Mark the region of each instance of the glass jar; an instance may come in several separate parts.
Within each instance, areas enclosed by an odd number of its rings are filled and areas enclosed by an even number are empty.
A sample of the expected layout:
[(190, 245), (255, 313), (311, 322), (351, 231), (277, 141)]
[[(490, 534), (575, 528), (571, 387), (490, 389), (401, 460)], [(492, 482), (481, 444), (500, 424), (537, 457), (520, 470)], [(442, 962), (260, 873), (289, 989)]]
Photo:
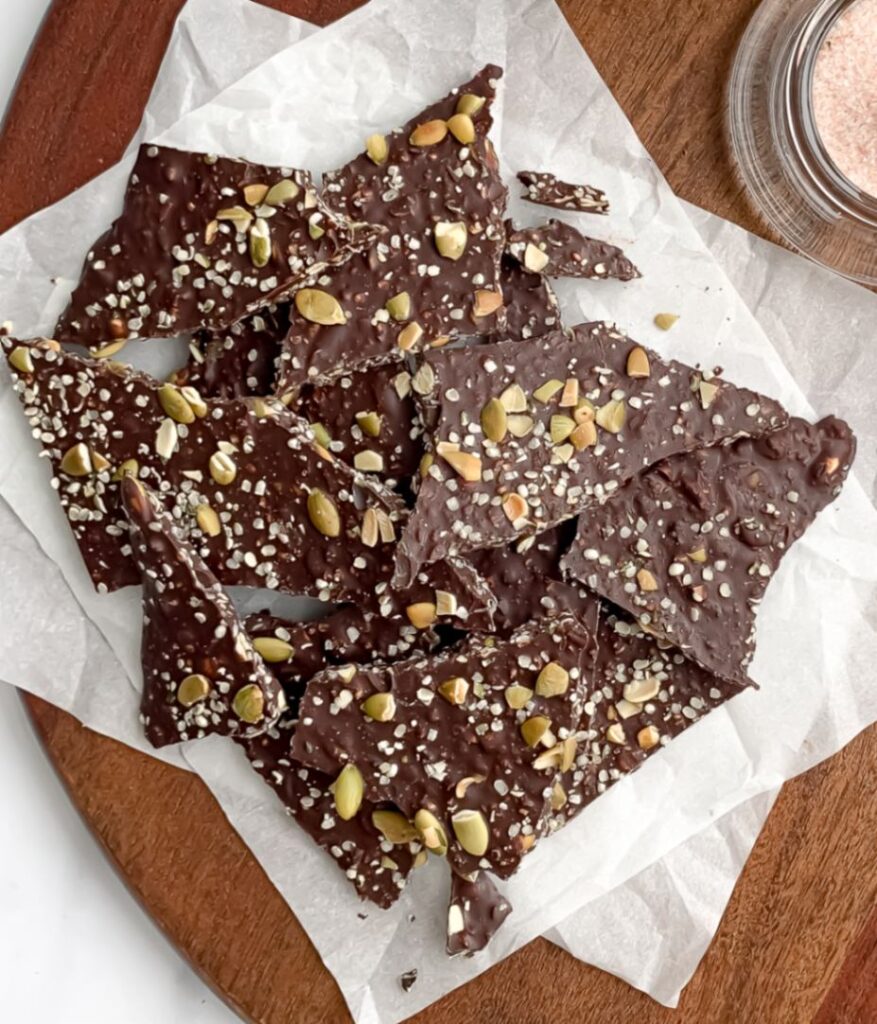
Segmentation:
[(813, 87), (816, 60), (829, 35), (844, 15), (859, 2), (872, 4), (877, 18), (877, 0), (764, 0), (753, 16), (741, 40), (732, 71), (728, 96), (728, 126), (731, 150), (754, 204), (773, 229), (790, 245), (813, 260), (866, 285), (877, 286), (877, 197), (865, 191), (838, 168), (820, 137), (814, 110)]

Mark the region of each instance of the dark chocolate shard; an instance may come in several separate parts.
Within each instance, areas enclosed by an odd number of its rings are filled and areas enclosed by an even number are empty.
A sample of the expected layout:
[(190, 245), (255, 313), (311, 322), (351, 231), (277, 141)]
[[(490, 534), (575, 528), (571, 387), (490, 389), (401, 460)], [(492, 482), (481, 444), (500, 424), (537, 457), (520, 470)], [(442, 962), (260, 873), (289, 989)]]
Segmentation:
[(189, 540), (222, 584), (272, 589), (313, 596), (328, 602), (355, 601), (391, 616), (417, 606), (418, 621), (448, 617), (461, 626), (487, 626), (494, 599), (470, 565), (445, 563), (421, 577), (406, 594), (390, 588), (396, 536), (407, 513), (399, 496), (376, 482), (365, 479), (315, 443), (308, 425), (279, 402), (260, 399), (214, 401), (117, 364), (82, 358), (45, 342), (28, 345), (3, 337), (2, 341), (27, 415), (55, 471), (54, 485), (95, 586), (103, 592), (139, 582), (140, 574), (126, 551), (127, 526), (118, 501), (118, 478), (124, 467), (150, 486), (173, 517), (183, 539)]
[(544, 172), (522, 171), (517, 174), (518, 179), (526, 188), (521, 197), (537, 204), (577, 212), (604, 214), (609, 212), (609, 202), (604, 192), (592, 186), (571, 184), (561, 180), (552, 174)]
[(54, 333), (59, 341), (94, 345), (131, 337), (164, 337), (202, 328), (221, 330), (277, 298), (318, 268), (342, 262), (374, 237), (374, 233), (360, 229), (358, 240), (347, 219), (329, 209), (318, 196), (308, 173), (151, 145), (142, 145), (129, 181), (121, 215), (88, 253), (80, 281)]
[(190, 342), (190, 356), (187, 364), (175, 373), (173, 380), (175, 384), (193, 386), (205, 397), (225, 399), (271, 395), (274, 389), (275, 365), (282, 339), (288, 329), (289, 308), (286, 303), (264, 308), (222, 332), (199, 331)]
[(592, 323), (525, 342), (508, 342), (429, 354), (421, 369), (423, 416), (433, 431), (434, 461), (418, 487), (417, 501), (396, 549), (396, 585), (403, 586), (424, 563), (452, 554), (505, 545), (524, 535), (540, 533), (613, 496), (626, 481), (666, 456), (746, 434), (761, 434), (784, 425), (788, 416), (777, 402), (674, 361), (665, 361), (606, 323)]
[(544, 335), (561, 327), (559, 303), (549, 282), (543, 275), (527, 272), (518, 261), (506, 253), (502, 260), (501, 281), (505, 307), (506, 324), (502, 334), (503, 340), (526, 340)]
[[(359, 368), (399, 359), (451, 337), (480, 333), (503, 323), (500, 296), (500, 263), (504, 240), (503, 220), (508, 197), (488, 135), (499, 67), (489, 65), (469, 81), (389, 135), (372, 137), (368, 150), (324, 179), (323, 199), (343, 216), (384, 226), (387, 232), (369, 251), (351, 260), (344, 268), (318, 275), (310, 283), (310, 290), (298, 294), (279, 367), (278, 392), (294, 391), (306, 382), (323, 383)], [(485, 101), (478, 110), (455, 119), (456, 108), (465, 94)], [(313, 289), (331, 298), (332, 317), (315, 316)], [(489, 306), (490, 313), (475, 315)]]
[[(582, 694), (590, 691), (595, 652), (596, 616), (586, 622), (569, 614), (525, 625), (506, 640), (474, 636), (454, 648), (386, 666), (359, 666), (354, 670), (330, 670), (315, 677), (308, 683), (293, 744), (294, 757), (330, 775), (351, 764), (362, 776), (366, 799), (392, 801), (420, 830), (426, 846), (437, 853), (446, 850), (452, 869), (467, 875), (482, 868), (508, 878), (545, 829), (551, 785), (573, 763), (575, 734), (582, 718)], [(380, 721), (372, 716), (380, 702)]]
[(740, 439), (731, 445), (706, 448), (665, 460), (621, 489), (610, 503), (581, 517), (575, 543), (561, 562), (564, 570), (636, 617), (645, 628), (670, 642), (719, 677), (744, 685), (755, 646), (755, 612), (787, 549), (839, 493), (855, 453), (855, 438), (845, 422), (829, 416), (815, 425), (794, 417), (785, 429), (758, 439)]
[(507, 248), (511, 254), (528, 272), (555, 277), (630, 280), (641, 277), (640, 272), (621, 249), (607, 242), (587, 236), (564, 222), (553, 219), (537, 227), (516, 229), (509, 223)]
[(498, 890), (488, 874), (480, 870), (474, 876), (463, 877), (455, 872), (451, 872), (451, 893), (449, 905), (446, 949), (449, 956), (464, 954), (470, 956), (486, 947), (512, 911), (511, 904)]
[(423, 452), (422, 425), (410, 388), (410, 375), (397, 364), (387, 364), (342, 376), (328, 384), (304, 387), (292, 408), (317, 428), (322, 441), (331, 452), (362, 471), (371, 473), (390, 486), (399, 487), (416, 473)]
[(143, 626), (141, 646), (143, 681), (141, 716), (147, 738), (156, 747), (200, 738), (213, 733), (250, 739), (268, 729), (287, 706), (283, 690), (253, 646), (228, 595), (195, 550), (177, 532), (172, 518), (144, 486), (128, 476), (120, 483), (124, 509), (130, 524), (131, 549), (143, 583)]
[(371, 820), (375, 810), (391, 810), (391, 806), (364, 803), (353, 817), (347, 821), (339, 816), (331, 789), (334, 778), (294, 761), (290, 751), (294, 722), (286, 716), (280, 723), (264, 735), (246, 742), (244, 747), (253, 767), (272, 787), (298, 825), (332, 857), (362, 898), (373, 902), (382, 908), (388, 908), (398, 899), (413, 868), (420, 846), (416, 838), (401, 844), (390, 843)]

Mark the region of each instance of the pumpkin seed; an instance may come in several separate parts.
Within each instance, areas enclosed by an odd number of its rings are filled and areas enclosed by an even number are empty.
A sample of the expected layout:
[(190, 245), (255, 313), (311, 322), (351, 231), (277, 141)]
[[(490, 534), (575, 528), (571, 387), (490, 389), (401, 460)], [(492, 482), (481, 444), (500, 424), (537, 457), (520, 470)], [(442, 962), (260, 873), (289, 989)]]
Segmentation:
[(244, 233), (248, 230), (253, 218), (253, 214), (245, 208), (241, 206), (235, 206), (219, 210), (216, 215), (216, 219), (220, 221), (228, 221), (232, 223), (238, 233)]
[(502, 508), (504, 513), (511, 523), (515, 523), (525, 517), (528, 510), (528, 506), (526, 500), (519, 494), (513, 492), (504, 496), (502, 500)]
[(325, 230), (321, 225), (319, 221), (315, 219), (311, 219), (308, 223), (308, 232), (311, 239), (316, 241), (325, 234)]
[(331, 444), (332, 439), (326, 427), (320, 423), (313, 423), (309, 425), (310, 430), (316, 442), (323, 448), (328, 449)]
[(514, 684), (506, 688), (504, 692), (505, 699), (510, 708), (517, 710), (523, 709), (535, 695), (533, 690), (518, 684)]
[(411, 387), (419, 395), (424, 396), (430, 393), (435, 385), (435, 373), (430, 363), (424, 362), (420, 366), (414, 375), (411, 379)]
[(268, 205), (273, 206), (280, 206), (297, 197), (300, 192), (300, 188), (297, 183), (285, 177), (270, 187), (264, 198), (264, 202)]
[(595, 418), (598, 425), (611, 433), (616, 434), (623, 429), (626, 419), (626, 406), (623, 400), (611, 400), (597, 410)]
[(204, 674), (192, 674), (185, 677), (180, 683), (177, 690), (177, 701), (185, 707), (190, 707), (203, 700), (209, 695), (211, 688), (211, 681)]
[(502, 442), (507, 434), (507, 417), (506, 410), (498, 399), (492, 398), (485, 405), (481, 411), (480, 422), (485, 435), (488, 439), (496, 443)]
[(243, 193), (245, 201), (248, 205), (253, 207), (261, 205), (265, 199), (269, 190), (269, 186), (259, 183), (251, 183), (243, 186)]
[(471, 93), (461, 94), (456, 105), (456, 112), (468, 115), (470, 117), (476, 115), (484, 106), (486, 102), (486, 98)]
[(688, 557), (693, 561), (701, 564), (706, 562), (707, 558), (707, 554), (705, 548), (700, 548), (696, 549), (689, 553)]
[(595, 424), (590, 421), (578, 424), (569, 436), (569, 440), (577, 451), (596, 445), (597, 441), (597, 432)]
[(366, 716), (378, 722), (384, 722), (391, 721), (395, 715), (396, 703), (392, 693), (383, 692), (373, 694), (362, 703), (361, 709)]
[(364, 792), (364, 782), (361, 772), (353, 763), (348, 763), (341, 770), (334, 783), (333, 792), (335, 807), (339, 817), (343, 820), (351, 820), (358, 812), (362, 803)]
[(447, 124), (447, 128), (456, 139), (463, 145), (468, 145), (475, 141), (476, 136), (475, 127), (471, 117), (466, 112), (458, 112), (448, 119)]
[(434, 624), (437, 618), (437, 611), (435, 603), (425, 602), (419, 602), (406, 607), (406, 615), (411, 623), (415, 628), (423, 630)]
[(660, 740), (660, 734), (658, 729), (653, 725), (648, 725), (641, 729), (637, 734), (637, 740), (641, 749), (648, 750), (656, 746)]
[(473, 856), (480, 857), (484, 855), (488, 849), (490, 837), (486, 820), (480, 811), (472, 809), (465, 809), (455, 813), (451, 819), (452, 826), (458, 842), (466, 852)]
[(548, 254), (533, 243), (527, 243), (524, 253), (524, 265), (527, 270), (536, 273), (542, 272), (547, 266), (550, 260)]
[(83, 443), (77, 443), (65, 452), (60, 464), (61, 471), (70, 476), (80, 477), (89, 475), (93, 470), (91, 455), (87, 446)]
[(236, 477), (237, 470), (236, 465), (231, 456), (222, 451), (216, 451), (210, 457), (208, 466), (211, 477), (218, 485), (225, 486), (231, 484)]
[(139, 473), (139, 463), (134, 459), (127, 459), (121, 463), (112, 475), (112, 480), (119, 481), (124, 477), (129, 475), (136, 478)]
[(658, 583), (654, 575), (647, 568), (640, 568), (636, 574), (636, 580), (641, 591), (648, 592), (653, 592), (658, 590)]
[(441, 256), (453, 260), (458, 260), (463, 254), (466, 248), (468, 233), (466, 225), (463, 221), (454, 222), (440, 221), (434, 227), (434, 238), (436, 247)]
[(575, 453), (575, 450), (572, 444), (562, 444), (557, 446), (553, 450), (551, 460), (552, 464), (565, 464), (569, 462)]
[(336, 298), (323, 290), (314, 288), (299, 289), (295, 296), (295, 306), (301, 316), (311, 322), (326, 326), (346, 324), (347, 319), (341, 306)]
[(619, 717), (623, 720), (636, 716), (643, 710), (640, 704), (631, 702), (626, 699), (622, 699), (615, 704), (615, 709)]
[(670, 330), (679, 319), (679, 315), (668, 313), (657, 313), (654, 318), (654, 322), (656, 326), (665, 331)]
[(626, 744), (626, 735), (622, 725), (616, 722), (608, 727), (605, 734), (608, 741), (615, 744), (622, 745)]
[(550, 419), (550, 434), (552, 443), (559, 444), (565, 441), (569, 438), (576, 426), (575, 422), (572, 418), (565, 415), (552, 415)]
[(411, 145), (419, 147), (431, 146), (440, 142), (445, 138), (448, 132), (448, 126), (446, 122), (439, 119), (435, 119), (423, 123), (417, 126), (408, 138)]
[(395, 845), (403, 845), (418, 840), (419, 834), (417, 830), (407, 818), (399, 812), (387, 809), (379, 809), (373, 811), (371, 819), (374, 826), (383, 836), (385, 840)]
[(635, 680), (625, 685), (623, 691), (624, 699), (636, 704), (641, 704), (653, 699), (659, 693), (660, 687), (660, 683), (654, 676), (646, 675), (645, 677)]
[(159, 403), (164, 412), (173, 420), (179, 423), (188, 424), (194, 422), (195, 414), (193, 409), (177, 387), (171, 384), (167, 383), (161, 386), (158, 392)]
[(363, 433), (370, 437), (375, 438), (380, 436), (382, 425), (382, 418), (380, 414), (374, 411), (358, 412), (355, 417), (357, 423)]
[(449, 592), (441, 590), (435, 590), (435, 596), (436, 614), (440, 617), (444, 617), (457, 615), (458, 611), (458, 602), (456, 596)]
[(442, 857), (447, 853), (448, 845), (447, 835), (443, 826), (436, 816), (427, 809), (421, 809), (414, 815), (414, 825), (417, 830), (424, 845), (428, 851)]
[(468, 482), (476, 482), (482, 480), (482, 466), (480, 457), (473, 454), (459, 451), (447, 451), (442, 453), (444, 460), (448, 462), (461, 478)]
[(389, 146), (386, 138), (384, 135), (376, 133), (368, 136), (366, 140), (366, 152), (369, 158), (377, 165), (385, 163), (388, 158), (389, 152)]
[(441, 683), (438, 688), (439, 693), (452, 705), (462, 705), (465, 701), (469, 688), (469, 683), (464, 677), (452, 677)]
[(531, 748), (537, 746), (549, 730), (551, 720), (544, 716), (537, 715), (527, 719), (521, 724), (520, 728), (521, 734), (526, 744)]
[(573, 417), (578, 425), (579, 424), (594, 422), (596, 417), (596, 411), (592, 402), (585, 398), (581, 398), (573, 411)]
[(34, 366), (30, 352), (28, 348), (24, 346), (16, 346), (12, 351), (8, 359), (11, 366), (20, 373), (30, 374), (34, 372)]
[(307, 511), (312, 525), (324, 536), (332, 538), (340, 536), (341, 530), (341, 520), (336, 506), (330, 497), (319, 488), (315, 488), (310, 491), (307, 501)]
[(579, 399), (579, 381), (575, 378), (568, 378), (564, 384), (559, 403), (561, 408), (573, 408), (577, 406)]
[(501, 292), (488, 289), (476, 289), (474, 294), (473, 309), (473, 315), (478, 318), (485, 317), (493, 314), (502, 306), (503, 298)]
[(507, 424), (509, 433), (516, 438), (521, 438), (526, 436), (534, 429), (535, 423), (532, 417), (528, 415), (515, 414), (508, 416)]
[(199, 504), (196, 510), (196, 521), (199, 528), (206, 534), (211, 537), (219, 536), (222, 532), (222, 526), (218, 515), (214, 509), (208, 504)]
[(425, 478), (435, 461), (435, 456), (431, 453), (425, 453), (422, 457), (419, 464), (419, 472), (421, 479)]
[(124, 338), (111, 342), (104, 345), (89, 349), (89, 354), (96, 359), (108, 359), (117, 354), (126, 346), (128, 339)]
[(262, 720), (264, 713), (265, 698), (262, 690), (257, 684), (248, 684), (240, 689), (235, 695), (232, 706), (237, 717), (249, 724), (255, 724)]
[(214, 242), (217, 236), (219, 227), (219, 223), (217, 219), (212, 219), (206, 224), (204, 232), (204, 244), (208, 246)]
[(515, 383), (505, 389), (500, 396), (500, 400), (507, 413), (526, 413), (528, 406), (527, 397), (520, 385)]
[(398, 347), (403, 351), (411, 351), (419, 341), (424, 333), (422, 328), (417, 322), (413, 322), (406, 325), (400, 332), (397, 339)]
[(361, 531), (361, 539), (363, 544), (370, 548), (376, 547), (379, 537), (379, 530), (378, 517), (376, 511), (372, 508), (367, 508), (364, 513)]
[(197, 418), (204, 418), (208, 412), (208, 405), (194, 386), (187, 385), (180, 389), (181, 394), (188, 404)]
[(567, 801), (567, 796), (563, 787), (559, 782), (555, 782), (551, 792), (550, 805), (555, 812), (561, 810), (565, 805)]
[(263, 660), (270, 664), (279, 664), (290, 660), (294, 653), (294, 648), (290, 643), (274, 636), (253, 637), (253, 646)]
[(533, 393), (533, 397), (541, 403), (546, 404), (559, 392), (563, 389), (563, 380), (552, 379), (545, 382), (536, 389)]
[(569, 683), (569, 674), (563, 666), (553, 661), (545, 665), (538, 675), (536, 683), (536, 694), (543, 697), (550, 698), (563, 694), (567, 691)]
[(719, 391), (719, 386), (711, 382), (701, 381), (698, 386), (699, 395), (702, 408), (705, 410), (709, 408), (715, 399)]
[(269, 264), (271, 257), (271, 250), (270, 229), (267, 221), (261, 217), (256, 219), (250, 229), (249, 240), (250, 257), (254, 267), (261, 269)]
[(408, 291), (403, 291), (387, 300), (385, 304), (385, 308), (391, 317), (397, 321), (404, 321), (410, 318), (411, 310), (411, 299)]
[(575, 762), (577, 751), (577, 740), (573, 737), (568, 737), (561, 742), (562, 751), (560, 767), (561, 772), (565, 773), (570, 770)]
[(632, 378), (648, 378), (650, 375), (650, 363), (647, 352), (640, 346), (635, 346), (630, 351), (627, 358), (626, 367), (627, 375)]
[(383, 472), (384, 468), (384, 460), (381, 454), (372, 450), (366, 449), (355, 454), (353, 462), (354, 468), (362, 472)]

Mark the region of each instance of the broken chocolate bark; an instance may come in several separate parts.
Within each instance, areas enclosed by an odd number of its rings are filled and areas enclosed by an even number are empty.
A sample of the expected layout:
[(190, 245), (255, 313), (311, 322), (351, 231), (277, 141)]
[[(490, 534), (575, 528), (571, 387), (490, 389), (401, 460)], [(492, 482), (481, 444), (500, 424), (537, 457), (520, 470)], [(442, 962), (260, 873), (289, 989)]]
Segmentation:
[(517, 174), (518, 179), (526, 188), (521, 197), (537, 204), (571, 211), (602, 214), (609, 213), (609, 203), (605, 193), (591, 186), (571, 184), (561, 180), (552, 174), (544, 172), (522, 171)]
[(782, 426), (788, 417), (776, 402), (675, 361), (665, 361), (605, 323), (591, 323), (533, 340), (430, 353), (411, 384), (422, 399), (425, 420), (433, 431), (434, 459), (418, 489), (417, 502), (397, 545), (395, 583), (402, 587), (424, 563), (456, 553), (504, 545), (522, 536), (543, 531), (613, 496), (624, 482), (666, 456), (744, 434), (761, 434)]
[(143, 582), (143, 626), (141, 646), (143, 681), (141, 716), (147, 738), (156, 747), (201, 738), (212, 733), (249, 738), (264, 732), (287, 707), (284, 692), (251, 643), (230, 598), (192, 546), (179, 536), (172, 518), (143, 485), (126, 475), (119, 486), (130, 527), (131, 550)]
[(294, 310), (279, 367), (278, 392), (294, 391), (306, 382), (320, 383), (377, 363), (393, 361), (454, 336), (481, 333), (502, 323), (500, 262), (504, 241), (503, 221), (507, 196), (488, 135), (499, 68), (491, 65), (392, 134), (370, 136), (364, 152), (339, 170), (324, 176), (324, 200), (343, 216), (385, 226), (386, 234), (367, 252), (352, 259), (341, 269), (320, 274), (294, 295)]
[(584, 235), (575, 228), (561, 221), (553, 219), (538, 227), (515, 229), (509, 224), (507, 247), (512, 256), (529, 272), (554, 277), (631, 280), (641, 276), (640, 272), (619, 248), (607, 242)]
[(481, 870), (472, 877), (463, 877), (454, 872), (451, 873), (451, 894), (449, 903), (446, 951), (451, 956), (462, 954), (469, 956), (485, 948), (511, 912), (511, 904), (499, 892), (488, 874)]
[(290, 749), (295, 722), (285, 717), (265, 735), (245, 742), (244, 747), (253, 767), (272, 786), (289, 813), (303, 830), (320, 846), (330, 854), (363, 899), (368, 899), (382, 908), (388, 908), (396, 901), (416, 863), (421, 846), (413, 827), (407, 834), (410, 838), (397, 843), (390, 842), (373, 821), (381, 821), (380, 814), (402, 816), (390, 806), (364, 802), (355, 814), (347, 820), (340, 815), (331, 789), (332, 777), (292, 760)]
[(163, 337), (201, 328), (221, 330), (276, 298), (319, 268), (342, 262), (356, 249), (371, 241), (375, 233), (361, 229), (356, 239), (351, 224), (321, 201), (307, 172), (259, 165), (244, 161), (143, 144), (129, 180), (121, 215), (88, 253), (80, 281), (55, 330), (58, 341), (96, 345), (133, 337)]
[(332, 775), (350, 792), (374, 800), (391, 800), (417, 827), (427, 848), (448, 858), (453, 869), (466, 875), (485, 868), (504, 878), (513, 873), (544, 830), (548, 794), (561, 772), (570, 769), (575, 752), (574, 735), (580, 724), (583, 693), (590, 691), (595, 649), (596, 614), (587, 623), (569, 614), (523, 626), (507, 640), (472, 636), (454, 649), (386, 666), (358, 666), (321, 673), (308, 683), (293, 744), (294, 757)]
[(314, 596), (325, 601), (364, 601), (385, 615), (405, 613), (424, 629), (445, 615), (460, 625), (488, 625), (493, 598), (470, 566), (445, 564), (423, 576), (407, 594), (390, 588), (395, 537), (407, 512), (398, 496), (378, 483), (363, 478), (314, 442), (309, 426), (280, 403), (261, 399), (210, 401), (191, 388), (178, 388), (118, 364), (78, 357), (49, 342), (29, 344), (1, 338), (27, 415), (55, 470), (54, 485), (95, 585), (102, 592), (139, 582), (139, 571), (125, 550), (126, 525), (118, 500), (119, 475), (127, 471), (149, 485), (173, 517), (183, 539), (190, 541), (220, 582)]
[(544, 276), (526, 271), (520, 263), (508, 254), (503, 255), (501, 273), (501, 284), (505, 307), (506, 324), (502, 334), (503, 340), (526, 340), (544, 335), (562, 326), (558, 302), (550, 283)]
[(633, 615), (649, 631), (668, 640), (717, 676), (744, 685), (755, 644), (755, 611), (788, 548), (839, 493), (855, 451), (855, 439), (846, 423), (829, 416), (815, 425), (794, 417), (785, 429), (758, 439), (741, 439), (731, 445), (706, 448), (665, 460), (621, 489), (610, 502), (580, 518), (576, 542), (562, 561), (562, 569)]

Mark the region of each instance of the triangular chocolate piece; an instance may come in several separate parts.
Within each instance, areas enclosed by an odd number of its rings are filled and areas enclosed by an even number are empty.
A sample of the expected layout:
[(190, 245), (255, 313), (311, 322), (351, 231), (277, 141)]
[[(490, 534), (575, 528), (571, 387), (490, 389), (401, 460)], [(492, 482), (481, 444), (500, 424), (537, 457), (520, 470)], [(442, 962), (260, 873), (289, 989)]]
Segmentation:
[(507, 247), (512, 256), (530, 273), (540, 273), (552, 277), (564, 277), (629, 281), (642, 275), (621, 249), (605, 241), (584, 235), (571, 225), (552, 219), (545, 224), (534, 227), (515, 229), (509, 221)]
[(497, 889), (489, 875), (482, 870), (473, 876), (463, 877), (455, 872), (451, 872), (451, 894), (449, 904), (446, 950), (449, 956), (465, 955), (470, 956), (486, 947), (512, 911), (511, 904)]

